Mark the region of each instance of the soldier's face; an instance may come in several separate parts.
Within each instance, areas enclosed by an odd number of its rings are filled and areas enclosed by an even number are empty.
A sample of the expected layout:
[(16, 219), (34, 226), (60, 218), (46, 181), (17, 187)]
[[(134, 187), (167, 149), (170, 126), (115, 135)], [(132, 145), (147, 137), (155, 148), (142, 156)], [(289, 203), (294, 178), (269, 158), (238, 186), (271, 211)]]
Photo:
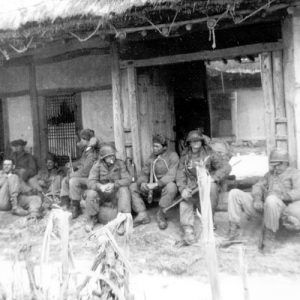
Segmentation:
[(89, 141), (81, 138), (79, 142), (78, 141), (77, 145), (79, 148), (83, 148), (89, 145)]
[(17, 146), (13, 146), (11, 147), (13, 152), (17, 152), (16, 153), (20, 152), (25, 148), (23, 146), (19, 145)]
[(53, 161), (49, 159), (48, 159), (46, 163), (47, 168), (48, 170), (52, 170), (53, 169), (55, 165)]
[(13, 169), (14, 168), (13, 163), (11, 160), (4, 160), (3, 165), (3, 171), (6, 173), (10, 173)]
[(202, 142), (200, 141), (192, 141), (191, 143), (190, 141), (190, 146), (193, 153), (195, 153), (199, 152), (200, 149), (202, 145)]
[(273, 172), (275, 174), (279, 174), (277, 175), (281, 174), (287, 169), (288, 165), (287, 163), (283, 162), (270, 162), (269, 165), (270, 172)]
[(114, 164), (116, 159), (115, 155), (110, 155), (108, 156), (103, 159), (108, 166), (110, 166)]
[(153, 143), (153, 153), (156, 155), (160, 154), (163, 150), (164, 147), (159, 143)]

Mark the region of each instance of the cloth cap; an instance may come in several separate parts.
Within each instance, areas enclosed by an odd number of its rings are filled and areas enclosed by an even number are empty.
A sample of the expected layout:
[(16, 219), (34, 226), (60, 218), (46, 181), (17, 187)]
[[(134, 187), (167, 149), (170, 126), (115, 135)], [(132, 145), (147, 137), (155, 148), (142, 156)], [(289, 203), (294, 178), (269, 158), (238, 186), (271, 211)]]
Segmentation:
[(53, 161), (55, 164), (57, 161), (57, 160), (56, 156), (52, 153), (49, 152), (47, 155), (46, 160), (46, 162), (49, 160)]
[(18, 139), (16, 140), (11, 141), (10, 145), (14, 147), (19, 146), (25, 146), (27, 143), (28, 142), (21, 139)]
[(160, 134), (157, 134), (153, 136), (152, 142), (154, 143), (158, 143), (165, 147), (166, 145), (167, 147), (167, 140), (165, 136), (164, 138), (164, 136)]
[(99, 152), (100, 159), (104, 159), (106, 157), (111, 155), (115, 155), (116, 154), (116, 150), (114, 146), (112, 144), (108, 143), (104, 143), (102, 144), (101, 144)]
[(90, 129), (82, 129), (80, 132), (80, 138), (85, 140), (90, 141), (91, 138), (94, 137), (94, 131)]
[(289, 159), (288, 152), (284, 150), (279, 149), (275, 149), (271, 151), (269, 161), (272, 162), (289, 162)]

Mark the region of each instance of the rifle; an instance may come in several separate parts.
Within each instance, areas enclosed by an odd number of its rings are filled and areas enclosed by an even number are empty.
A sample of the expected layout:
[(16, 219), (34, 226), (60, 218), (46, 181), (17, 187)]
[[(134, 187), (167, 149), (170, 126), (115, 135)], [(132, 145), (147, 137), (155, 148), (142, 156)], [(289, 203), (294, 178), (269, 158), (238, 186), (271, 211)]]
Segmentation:
[[(151, 204), (153, 200), (153, 190), (149, 190), (148, 194), (148, 198), (147, 200), (149, 204)], [(152, 161), (150, 168), (150, 179), (149, 183), (152, 184), (153, 182), (153, 168), (154, 166)]]
[(68, 152), (69, 162), (69, 168), (72, 173), (74, 172), (73, 164), (72, 161), (71, 154), (72, 153)]
[[(181, 197), (180, 198), (167, 207), (166, 206), (163, 210), (162, 209), (163, 213), (165, 213), (170, 209), (178, 204), (184, 200), (184, 199), (185, 198)], [(199, 190), (197, 186), (194, 190), (192, 190), (191, 194), (192, 196), (198, 192)]]

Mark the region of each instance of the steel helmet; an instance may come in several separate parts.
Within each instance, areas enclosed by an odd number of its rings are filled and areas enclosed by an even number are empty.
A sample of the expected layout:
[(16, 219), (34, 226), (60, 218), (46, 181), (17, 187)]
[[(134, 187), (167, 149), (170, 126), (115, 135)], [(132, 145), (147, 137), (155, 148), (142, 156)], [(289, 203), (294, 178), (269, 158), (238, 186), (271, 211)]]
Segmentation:
[(271, 151), (269, 159), (269, 162), (289, 162), (289, 159), (288, 152), (284, 150), (280, 149), (275, 149)]
[(99, 152), (100, 159), (104, 159), (106, 157), (111, 155), (115, 155), (116, 154), (116, 150), (114, 146), (112, 144), (108, 143), (103, 143), (105, 144), (101, 144)]
[(187, 138), (186, 137), (186, 142), (188, 143), (196, 141), (200, 141), (204, 140), (204, 138), (202, 134), (197, 130), (193, 130), (189, 132)]

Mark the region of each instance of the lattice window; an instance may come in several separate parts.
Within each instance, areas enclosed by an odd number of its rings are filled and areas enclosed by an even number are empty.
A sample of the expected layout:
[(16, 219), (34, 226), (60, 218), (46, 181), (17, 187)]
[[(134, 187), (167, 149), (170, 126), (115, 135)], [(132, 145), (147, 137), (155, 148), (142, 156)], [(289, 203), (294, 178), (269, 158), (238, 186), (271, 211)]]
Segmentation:
[(50, 96), (46, 97), (46, 112), (48, 135), (48, 147), (49, 151), (57, 156), (59, 165), (67, 163), (69, 154), (70, 154), (73, 159), (77, 159), (77, 149), (76, 145), (77, 141), (77, 131), (76, 120), (77, 112), (76, 99), (75, 94), (66, 94), (60, 95)]

